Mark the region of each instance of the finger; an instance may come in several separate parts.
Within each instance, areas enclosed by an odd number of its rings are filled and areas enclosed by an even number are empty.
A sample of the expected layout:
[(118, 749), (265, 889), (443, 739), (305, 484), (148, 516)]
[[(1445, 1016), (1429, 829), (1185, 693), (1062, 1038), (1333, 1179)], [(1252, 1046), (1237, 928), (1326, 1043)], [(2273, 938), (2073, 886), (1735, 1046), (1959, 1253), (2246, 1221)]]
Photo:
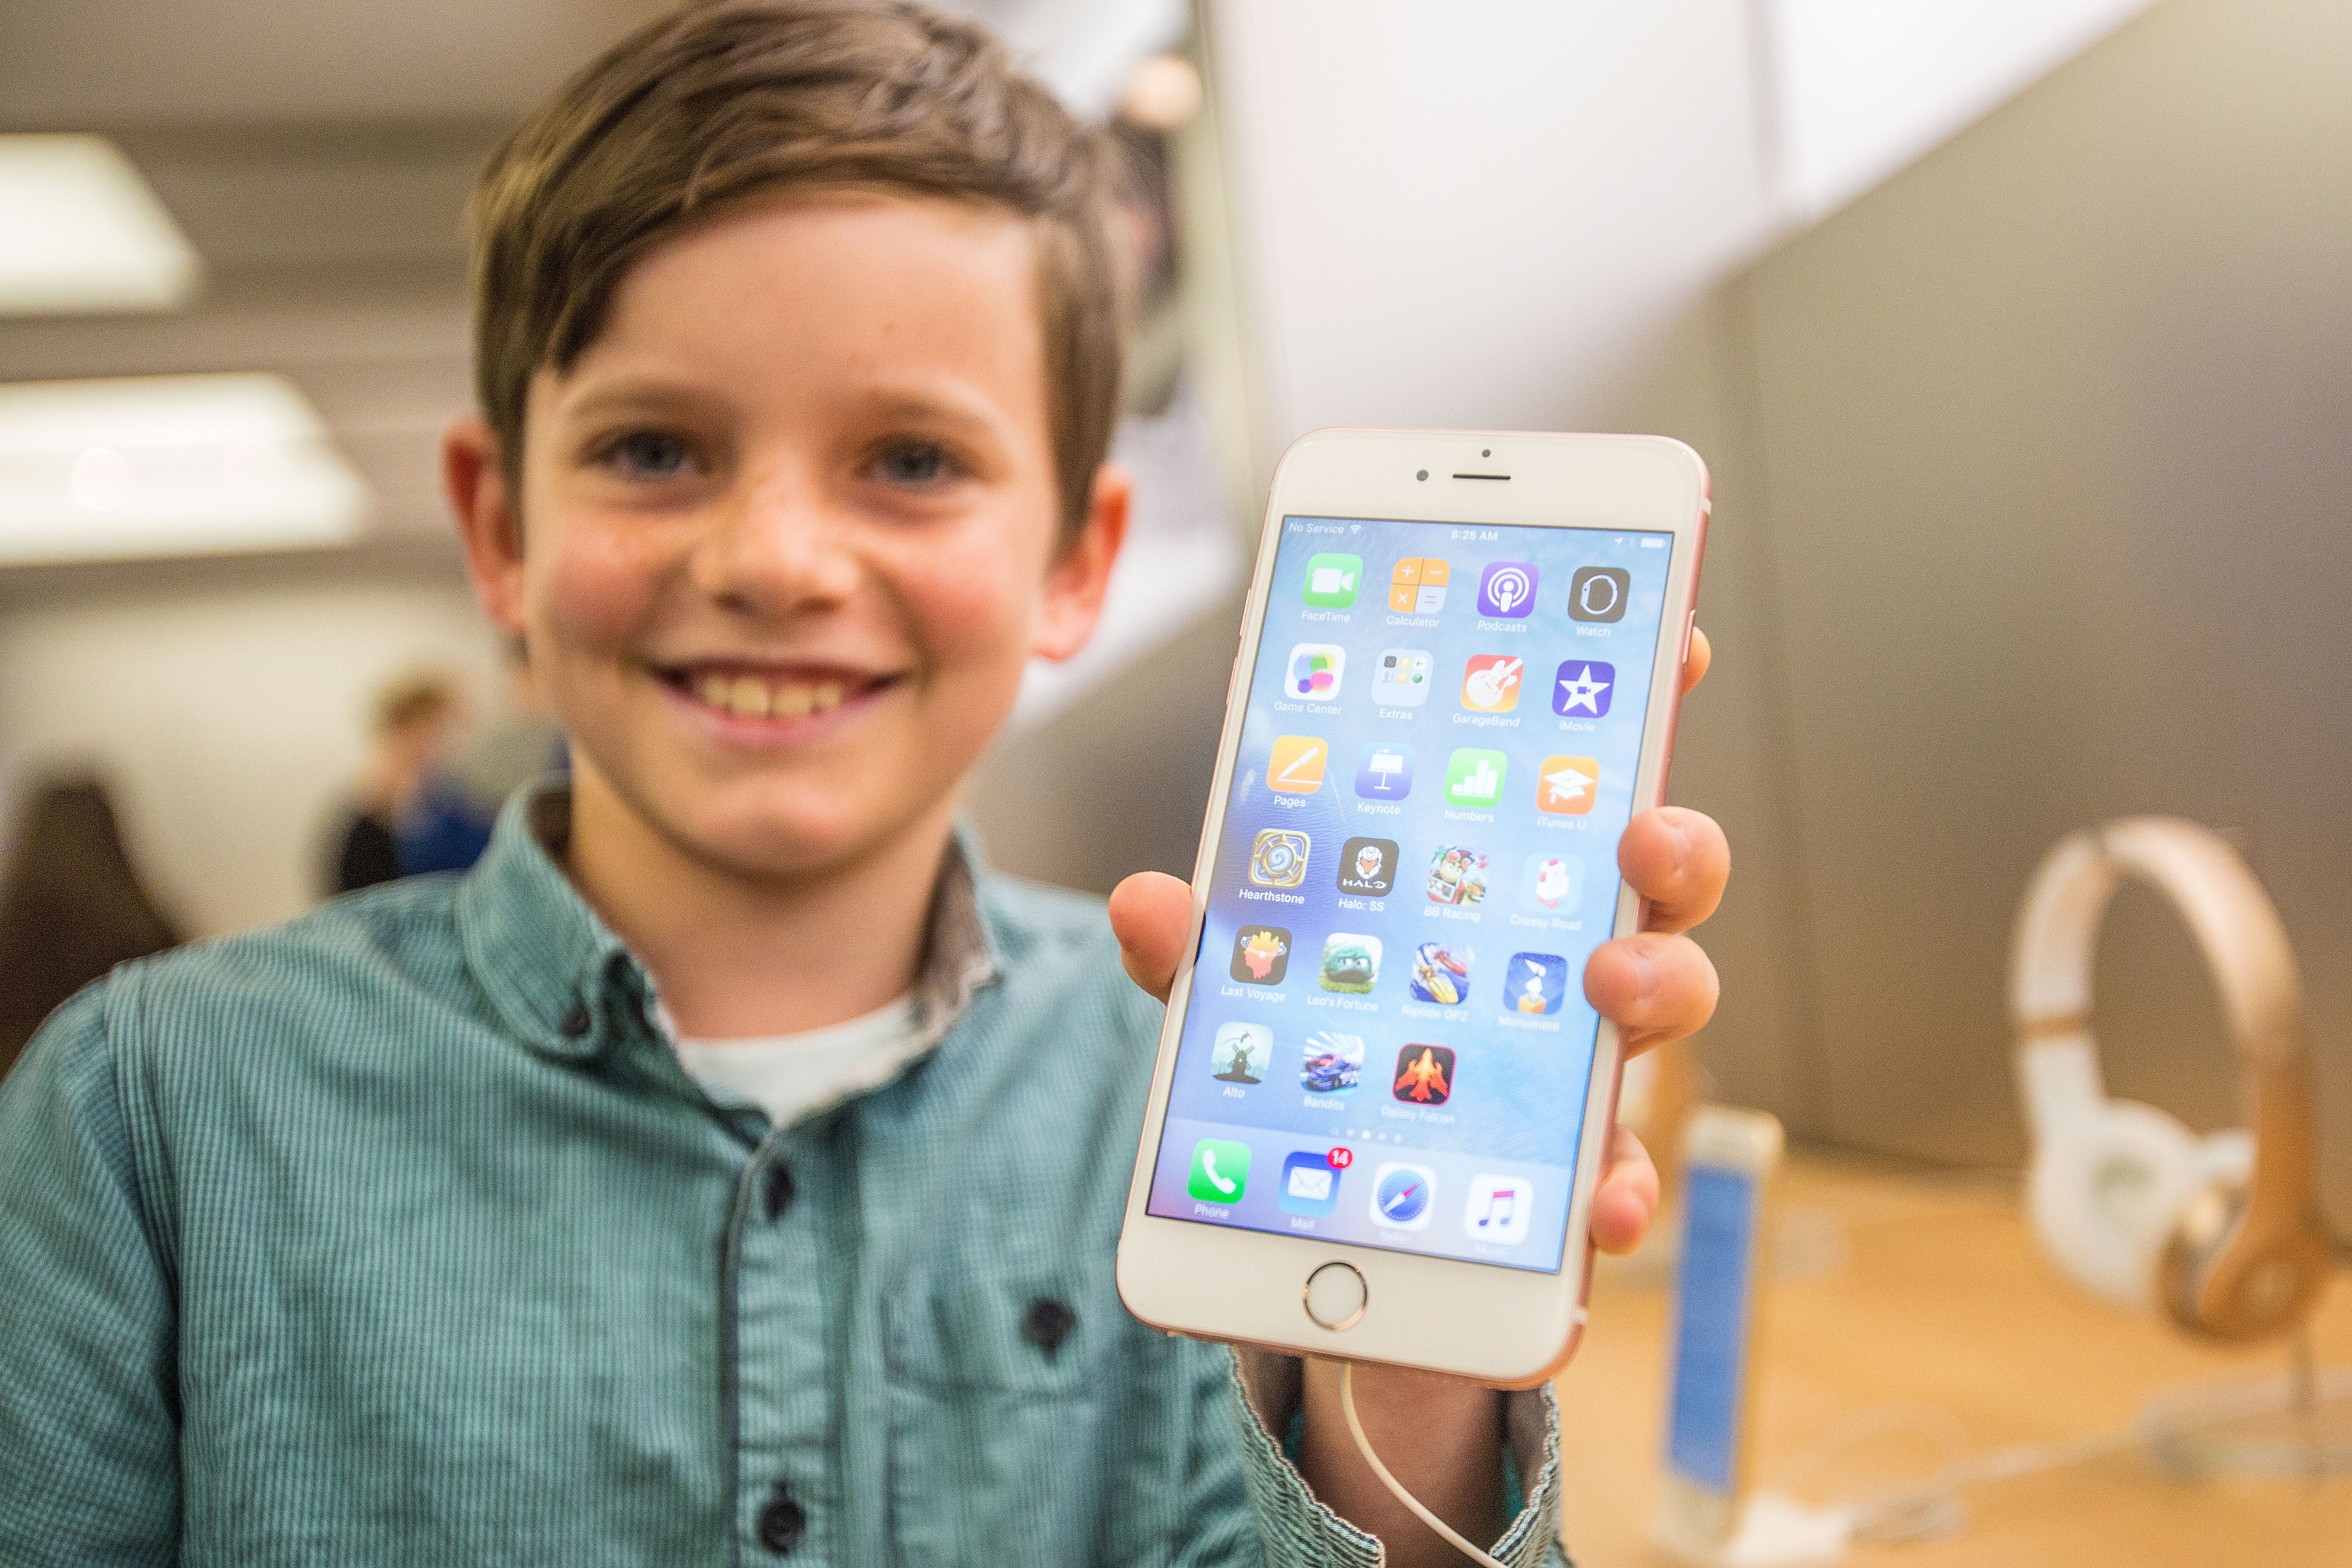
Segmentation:
[(1693, 626), (1688, 649), (1682, 670), (1681, 689), (1685, 695), (1704, 679), (1711, 664), (1711, 644), (1704, 631)]
[(1128, 973), (1140, 988), (1165, 1003), (1191, 921), (1191, 890), (1185, 882), (1162, 873), (1145, 872), (1129, 876), (1114, 890), (1109, 900), (1109, 918)]
[(1705, 814), (1681, 807), (1663, 806), (1641, 813), (1633, 819), (1620, 841), (1617, 859), (1629, 886), (1647, 902), (1643, 930), (1671, 933), (1685, 931), (1709, 918), (1720, 902), (1730, 868), (1729, 846), (1719, 826)]
[(1639, 1140), (1629, 1129), (1620, 1124), (1612, 1129), (1610, 1145), (1590, 1211), (1590, 1231), (1595, 1246), (1604, 1253), (1620, 1254), (1630, 1253), (1640, 1245), (1654, 1217), (1659, 1201), (1659, 1180), (1656, 1168)]
[(1642, 933), (1607, 942), (1593, 952), (1584, 973), (1585, 995), (1597, 1011), (1618, 1026), (1622, 1050), (1629, 1058), (1661, 1043), (1685, 1037), (1704, 1026), (1713, 1015), (1720, 986), (1714, 965), (1704, 951), (1686, 936)]

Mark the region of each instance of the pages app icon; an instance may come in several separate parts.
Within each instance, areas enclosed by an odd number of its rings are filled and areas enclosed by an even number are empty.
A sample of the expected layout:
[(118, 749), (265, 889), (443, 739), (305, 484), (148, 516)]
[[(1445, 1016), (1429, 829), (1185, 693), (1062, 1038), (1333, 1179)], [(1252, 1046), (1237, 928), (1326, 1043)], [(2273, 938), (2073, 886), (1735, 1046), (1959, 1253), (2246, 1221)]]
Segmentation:
[(1313, 794), (1321, 788), (1328, 755), (1328, 746), (1321, 738), (1303, 736), (1282, 736), (1276, 740), (1269, 757), (1266, 776), (1268, 786), (1276, 793)]

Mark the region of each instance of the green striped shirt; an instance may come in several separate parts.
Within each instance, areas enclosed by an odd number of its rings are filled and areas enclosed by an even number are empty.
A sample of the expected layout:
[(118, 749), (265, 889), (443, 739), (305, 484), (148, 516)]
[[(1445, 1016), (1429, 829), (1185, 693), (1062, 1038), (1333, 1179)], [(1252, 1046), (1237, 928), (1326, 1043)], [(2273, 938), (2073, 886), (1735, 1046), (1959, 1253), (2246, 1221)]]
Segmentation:
[[(1112, 1264), (1160, 1009), (1125, 980), (1099, 902), (992, 877), (962, 842), (942, 870), (916, 1005), (920, 1037), (893, 1074), (781, 1127), (698, 1086), (656, 1024), (649, 976), (577, 896), (541, 841), (562, 831), (563, 795), (519, 796), (474, 872), (367, 891), (282, 927), (129, 964), (58, 1011), (0, 1089), (0, 1559), (22, 1565), (997, 1563), (1371, 1563), (1379, 1547), (1318, 1505), (1248, 1405), (1228, 1352), (1145, 1330), (1118, 1302)], [(1518, 1412), (1517, 1464), (1538, 1479), (1504, 1546), (1515, 1563), (1558, 1561), (1549, 1398)]]

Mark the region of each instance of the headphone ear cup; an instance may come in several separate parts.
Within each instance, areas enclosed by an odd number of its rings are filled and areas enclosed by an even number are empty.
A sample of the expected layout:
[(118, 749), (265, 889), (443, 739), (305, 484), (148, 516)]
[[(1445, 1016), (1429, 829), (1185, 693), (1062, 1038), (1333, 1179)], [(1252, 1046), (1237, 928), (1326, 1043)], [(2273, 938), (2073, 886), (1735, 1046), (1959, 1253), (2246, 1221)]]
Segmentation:
[(2156, 1305), (2156, 1268), (2179, 1216), (2200, 1188), (2200, 1140), (2177, 1120), (2143, 1103), (2115, 1101), (2049, 1140), (2038, 1150), (2029, 1178), (2029, 1206), (2034, 1228), (2046, 1251), (2066, 1274), (2089, 1291), (2118, 1306), (2145, 1309)]
[(2227, 1130), (2197, 1140), (2191, 1151), (2191, 1184), (2172, 1221), (2160, 1255), (2160, 1291), (2164, 1310), (2180, 1326), (2199, 1333), (2211, 1330), (2198, 1304), (2212, 1265), (2235, 1237), (2248, 1203), (2255, 1155), (2254, 1135), (2244, 1130)]

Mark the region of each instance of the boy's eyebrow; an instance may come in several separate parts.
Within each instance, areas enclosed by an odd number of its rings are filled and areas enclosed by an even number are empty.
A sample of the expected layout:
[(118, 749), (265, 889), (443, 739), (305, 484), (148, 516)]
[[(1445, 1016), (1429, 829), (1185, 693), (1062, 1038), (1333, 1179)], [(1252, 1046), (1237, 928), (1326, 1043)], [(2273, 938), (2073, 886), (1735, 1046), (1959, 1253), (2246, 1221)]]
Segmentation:
[[(1001, 435), (1006, 420), (993, 400), (953, 384), (920, 390), (903, 386), (870, 386), (857, 391), (861, 413), (885, 419), (907, 419), (946, 424), (977, 435)], [(716, 412), (726, 400), (697, 389), (668, 381), (633, 378), (583, 391), (576, 401), (562, 405), (561, 416), (568, 422), (590, 422), (616, 413), (639, 414), (656, 412), (685, 414)]]

